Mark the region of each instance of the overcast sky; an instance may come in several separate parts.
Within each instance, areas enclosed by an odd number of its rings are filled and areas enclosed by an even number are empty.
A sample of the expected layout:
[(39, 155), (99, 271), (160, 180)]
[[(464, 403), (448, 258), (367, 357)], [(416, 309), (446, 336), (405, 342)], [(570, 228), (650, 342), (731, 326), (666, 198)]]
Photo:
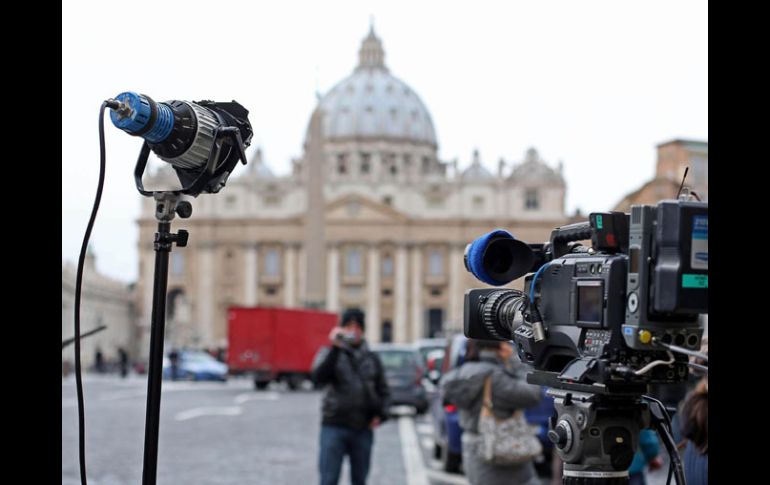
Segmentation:
[[(498, 158), (519, 163), (528, 147), (534, 146), (552, 167), (563, 161), (567, 187), (567, 212), (606, 210), (654, 175), (656, 144), (675, 138), (708, 139), (708, 14), (706, 1), (587, 2), (563, 1), (528, 2), (350, 1), (137, 1), (129, 2), (69, 0), (62, 4), (62, 260), (76, 261), (96, 188), (98, 176), (98, 111), (102, 101), (123, 91), (143, 92), (157, 100), (236, 100), (248, 109), (255, 135), (249, 153), (260, 146), (267, 163), (278, 175), (288, 173), (290, 158), (299, 156), (317, 89), (323, 94), (355, 68), (358, 49), (373, 16), (376, 34), (382, 39), (388, 68), (417, 92), (432, 114), (442, 160), (459, 159), (461, 169), (469, 164), (474, 147), (479, 149), (483, 163), (495, 174)], [(140, 199), (132, 174), (142, 141), (118, 130), (107, 120), (107, 179), (100, 212), (92, 237), (99, 270), (127, 282), (137, 276), (137, 227)]]

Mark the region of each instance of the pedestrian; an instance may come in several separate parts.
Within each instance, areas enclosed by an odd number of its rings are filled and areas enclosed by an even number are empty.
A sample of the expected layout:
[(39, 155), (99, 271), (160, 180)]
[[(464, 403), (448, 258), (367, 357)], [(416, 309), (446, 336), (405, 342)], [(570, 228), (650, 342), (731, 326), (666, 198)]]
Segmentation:
[[(463, 430), (462, 441), (462, 459), (466, 475), (471, 485), (490, 485), (507, 484), (532, 485), (540, 483), (535, 470), (532, 458), (518, 464), (499, 464), (488, 459), (483, 449), (484, 438), (478, 429), (484, 401), (489, 401), (485, 407), (491, 411), (497, 419), (509, 419), (517, 411), (537, 405), (541, 399), (541, 390), (539, 386), (528, 384), (525, 379), (526, 369), (516, 357), (511, 343), (501, 341), (469, 340), (468, 360), (456, 372), (445, 375), (441, 382), (445, 399), (458, 408), (460, 424)], [(487, 400), (486, 393), (491, 394)], [(491, 389), (485, 392), (487, 386)]]
[(373, 440), (373, 430), (387, 419), (387, 409), (389, 394), (383, 367), (377, 355), (369, 349), (363, 338), (364, 316), (360, 310), (348, 310), (343, 315), (338, 326), (331, 330), (329, 337), (332, 345), (319, 350), (312, 367), (312, 375), (315, 385), (324, 386), (325, 392), (322, 407), (319, 466), (321, 485), (334, 485), (338, 483), (344, 457), (349, 456), (351, 481), (352, 485), (365, 485), (369, 470)]
[(124, 348), (120, 347), (118, 350), (119, 355), (120, 371), (122, 378), (126, 378), (128, 374), (128, 367), (129, 361), (127, 352)]
[(103, 354), (100, 347), (97, 347), (95, 353), (95, 368), (97, 373), (103, 373), (105, 369), (104, 368), (104, 359)]
[(682, 458), (687, 485), (708, 485), (708, 378), (706, 375), (684, 401), (681, 413), (681, 432), (686, 441), (683, 443), (684, 451)]
[(179, 366), (179, 353), (176, 349), (172, 349), (169, 354), (169, 358), (171, 371), (171, 380), (177, 380), (178, 376)]

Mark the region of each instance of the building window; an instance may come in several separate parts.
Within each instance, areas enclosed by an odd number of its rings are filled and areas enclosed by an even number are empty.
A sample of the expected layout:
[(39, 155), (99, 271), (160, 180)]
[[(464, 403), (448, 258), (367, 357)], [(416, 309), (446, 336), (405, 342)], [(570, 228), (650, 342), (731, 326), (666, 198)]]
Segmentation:
[(382, 276), (393, 276), (393, 260), (392, 256), (388, 254), (383, 257), (382, 264)]
[(432, 250), (429, 256), (429, 274), (434, 276), (443, 275), (443, 253), (439, 250)]
[(265, 275), (272, 276), (276, 276), (280, 274), (280, 252), (276, 249), (268, 249), (265, 254)]
[(398, 172), (398, 166), (396, 154), (392, 153), (383, 154), (383, 158), (385, 161), (385, 165), (388, 175), (395, 176)]
[(483, 209), (484, 205), (484, 197), (482, 196), (474, 196), (472, 200), (473, 208), (478, 210), (479, 209)]
[(265, 206), (272, 207), (276, 207), (280, 205), (280, 196), (271, 195), (270, 196), (266, 196), (263, 198), (263, 202)]
[(231, 209), (235, 207), (237, 201), (236, 196), (232, 195), (228, 195), (226, 198), (226, 208)]
[(525, 195), (525, 210), (535, 210), (539, 209), (540, 204), (539, 203), (539, 195), (537, 189), (527, 189)]
[(337, 171), (339, 174), (343, 174), (347, 173), (347, 163), (346, 158), (344, 154), (339, 154), (337, 157)]
[(441, 308), (430, 308), (428, 311), (428, 332), (427, 337), (434, 338), (443, 335), (443, 326), (444, 310)]
[(382, 296), (386, 297), (390, 297), (392, 294), (392, 290), (389, 288), (387, 288), (382, 290)]
[(382, 322), (382, 337), (381, 341), (385, 343), (392, 342), (392, 321), (386, 320)]
[(362, 275), (362, 253), (361, 249), (357, 248), (352, 248), (347, 250), (346, 254), (345, 263), (345, 274), (353, 276)]
[(266, 294), (271, 296), (277, 294), (277, 288), (273, 286), (270, 286), (265, 289)]
[(430, 159), (427, 157), (423, 157), (422, 160), (422, 170), (423, 174), (426, 174), (430, 172)]
[(442, 293), (442, 291), (440, 288), (436, 287), (433, 287), (430, 292), (431, 296), (438, 297), (440, 297)]
[(385, 205), (392, 206), (392, 201), (393, 203), (392, 196), (388, 195), (384, 196), (383, 195), (382, 201)]

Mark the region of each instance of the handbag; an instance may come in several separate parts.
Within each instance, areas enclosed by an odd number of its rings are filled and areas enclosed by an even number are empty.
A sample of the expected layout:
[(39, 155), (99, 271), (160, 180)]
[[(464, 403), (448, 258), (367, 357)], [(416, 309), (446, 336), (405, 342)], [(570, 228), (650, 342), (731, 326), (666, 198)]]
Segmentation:
[(536, 429), (527, 422), (521, 410), (516, 410), (511, 417), (503, 419), (498, 418), (493, 412), (491, 385), (492, 378), (491, 374), (485, 378), (482, 407), (479, 416), (478, 432), (482, 439), (478, 451), (483, 461), (498, 465), (509, 465), (525, 463), (542, 453), (542, 446), (536, 435)]

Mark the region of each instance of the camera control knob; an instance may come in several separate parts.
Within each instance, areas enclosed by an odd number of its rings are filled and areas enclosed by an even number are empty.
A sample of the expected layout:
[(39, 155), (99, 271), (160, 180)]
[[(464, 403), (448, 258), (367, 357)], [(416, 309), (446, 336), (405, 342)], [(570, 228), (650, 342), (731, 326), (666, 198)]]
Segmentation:
[(647, 330), (640, 330), (638, 335), (640, 343), (646, 344), (650, 343), (650, 342), (652, 338), (652, 334)]
[(559, 449), (566, 452), (571, 448), (572, 440), (572, 430), (568, 423), (562, 420), (556, 426), (556, 427), (548, 432), (548, 438)]

